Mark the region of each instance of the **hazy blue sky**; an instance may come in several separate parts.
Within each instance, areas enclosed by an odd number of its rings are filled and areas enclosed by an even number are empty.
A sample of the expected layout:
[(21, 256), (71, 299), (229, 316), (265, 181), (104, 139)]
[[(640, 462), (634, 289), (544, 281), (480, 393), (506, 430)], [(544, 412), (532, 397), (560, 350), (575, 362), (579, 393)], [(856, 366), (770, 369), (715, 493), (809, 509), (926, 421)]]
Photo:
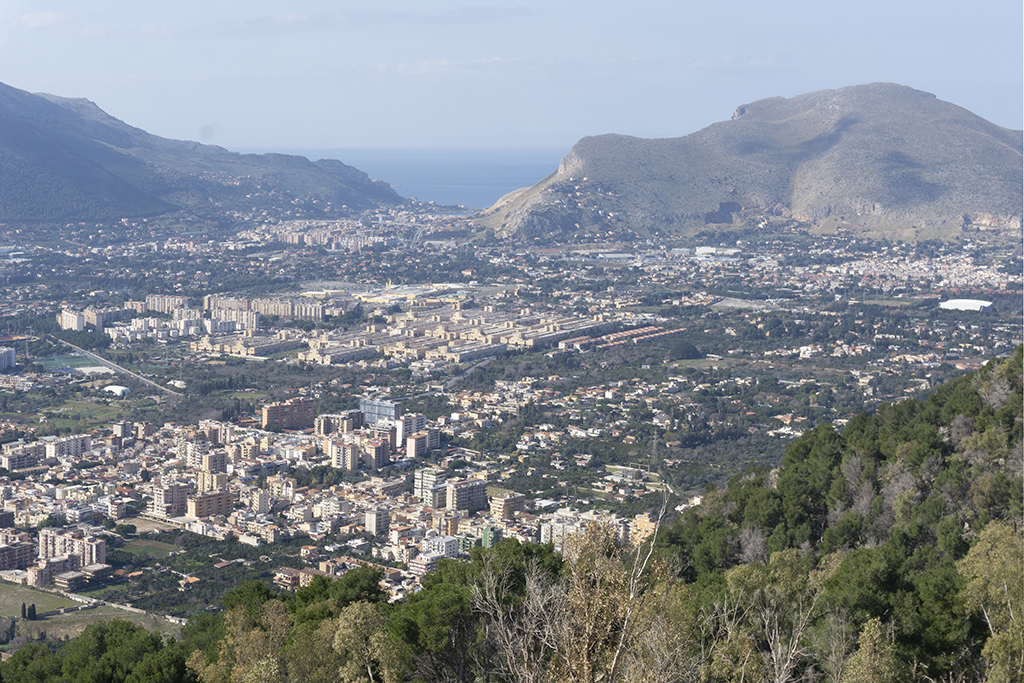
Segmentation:
[(218, 144), (235, 150), (367, 147), (567, 147), (584, 135), (613, 132), (648, 137), (675, 137), (729, 118), (736, 106), (762, 98), (878, 81), (895, 82), (933, 93), (1008, 128), (1023, 127), (1022, 0), (867, 0), (839, 3), (817, 0), (617, 1), (593, 0), (377, 0), (362, 2), (311, 0), (90, 0), (4, 0), (0, 5), (0, 81), (25, 90), (90, 99), (115, 117), (162, 136)]

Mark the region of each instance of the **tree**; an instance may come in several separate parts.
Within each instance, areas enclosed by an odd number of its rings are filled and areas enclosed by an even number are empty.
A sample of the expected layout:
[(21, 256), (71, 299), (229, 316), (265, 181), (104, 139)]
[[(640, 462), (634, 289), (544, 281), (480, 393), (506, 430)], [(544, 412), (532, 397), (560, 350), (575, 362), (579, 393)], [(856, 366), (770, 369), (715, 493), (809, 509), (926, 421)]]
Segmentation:
[(3, 662), (2, 667), (5, 681), (17, 683), (21, 681), (34, 683), (44, 681), (59, 680), (61, 676), (61, 658), (42, 643), (28, 643), (21, 647), (7, 660)]
[(473, 663), (476, 650), (480, 643), (480, 614), (473, 610), (471, 582), (467, 580), (469, 569), (457, 563), (442, 560), (436, 572), (425, 577), (422, 590), (414, 594), (393, 615), (389, 624), (389, 630), (395, 643), (405, 651), (401, 654), (411, 661), (418, 674), (427, 680), (456, 683), (467, 683), (474, 678)]
[(265, 582), (258, 580), (251, 580), (244, 582), (224, 595), (221, 601), (225, 609), (230, 611), (237, 607), (242, 607), (250, 619), (256, 619), (260, 609), (267, 601), (272, 600), (275, 596)]
[(617, 542), (616, 530), (609, 525), (593, 524), (566, 539), (563, 554), (565, 558), (564, 579), (565, 583), (561, 614), (554, 619), (551, 629), (553, 641), (552, 671), (558, 680), (586, 683), (622, 680), (627, 664), (644, 632), (650, 613), (647, 609), (652, 593), (653, 576), (650, 563), (653, 554), (654, 538), (634, 556), (627, 555)]
[(155, 655), (163, 649), (163, 644), (159, 636), (129, 622), (115, 619), (111, 621), (89, 625), (80, 636), (71, 641), (64, 647), (62, 669), (66, 680), (87, 681), (107, 681), (115, 683), (127, 680), (134, 668), (147, 658)]
[(28, 608), (27, 613), (27, 619), (31, 621), (36, 620), (36, 607), (33, 602)]
[(121, 536), (133, 536), (137, 533), (137, 529), (136, 525), (132, 524), (117, 524), (114, 528), (114, 532)]
[(499, 653), (497, 668), (499, 673), (515, 683), (531, 683), (542, 680), (551, 660), (554, 650), (551, 617), (564, 611), (564, 589), (557, 576), (544, 569), (538, 561), (531, 559), (522, 568), (496, 554), (486, 556), (479, 583), (474, 588), (474, 607), (488, 616), (488, 633)]
[(988, 667), (988, 680), (995, 682), (1020, 680), (1024, 672), (1024, 618), (1020, 613), (1024, 600), (1024, 576), (1021, 572), (1021, 559), (1024, 555), (1024, 542), (1018, 532), (1005, 523), (994, 521), (987, 525), (965, 558), (956, 565), (967, 581), (962, 593), (968, 608), (980, 612), (989, 631), (989, 636), (982, 651)]
[(751, 633), (757, 642), (768, 674), (775, 683), (784, 683), (791, 680), (792, 672), (809, 657), (810, 651), (806, 636), (817, 613), (817, 603), (823, 591), (822, 580), (815, 576), (813, 581), (804, 566), (805, 562), (798, 550), (790, 549), (772, 554), (767, 565), (753, 564), (732, 568), (726, 575), (729, 587), (736, 600), (747, 605)]
[(841, 679), (841, 683), (897, 683), (903, 678), (904, 672), (891, 640), (886, 634), (881, 621), (877, 618), (871, 618), (862, 628), (858, 642), (858, 649), (849, 659)]
[(622, 671), (622, 680), (631, 683), (681, 683), (698, 681), (704, 656), (700, 648), (699, 626), (690, 607), (692, 597), (688, 586), (680, 580), (662, 577), (646, 597), (637, 615), (637, 629), (640, 634), (628, 652)]
[(215, 661), (201, 650), (196, 650), (188, 659), (187, 666), (202, 683), (270, 682), (279, 681), (284, 670), (283, 650), (292, 624), (292, 620), (284, 603), (279, 600), (267, 600), (252, 613), (245, 603), (236, 604), (225, 616), (226, 632)]
[(373, 683), (382, 677), (381, 671), (389, 657), (390, 649), (386, 633), (387, 618), (379, 604), (359, 601), (345, 608), (337, 620), (333, 644), (335, 651), (344, 659), (339, 672), (340, 680), (346, 683), (360, 683), (365, 680)]
[(296, 623), (289, 635), (289, 642), (284, 651), (283, 657), (287, 665), (287, 681), (298, 683), (335, 683), (338, 679), (339, 670), (342, 665), (342, 659), (333, 648), (333, 642), (336, 629), (336, 620), (328, 618), (320, 622)]

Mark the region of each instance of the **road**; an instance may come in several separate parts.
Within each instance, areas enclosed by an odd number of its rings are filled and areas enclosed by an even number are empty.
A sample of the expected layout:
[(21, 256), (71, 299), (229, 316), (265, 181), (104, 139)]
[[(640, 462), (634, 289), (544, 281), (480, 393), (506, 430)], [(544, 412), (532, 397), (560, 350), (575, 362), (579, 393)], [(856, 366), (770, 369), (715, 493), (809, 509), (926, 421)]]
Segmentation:
[(61, 343), (93, 359), (103, 366), (111, 369), (120, 374), (126, 374), (154, 388), (174, 397), (181, 397), (182, 394), (169, 389), (141, 376), (138, 374), (101, 357), (96, 354), (81, 348), (51, 335), (47, 335), (52, 339)]

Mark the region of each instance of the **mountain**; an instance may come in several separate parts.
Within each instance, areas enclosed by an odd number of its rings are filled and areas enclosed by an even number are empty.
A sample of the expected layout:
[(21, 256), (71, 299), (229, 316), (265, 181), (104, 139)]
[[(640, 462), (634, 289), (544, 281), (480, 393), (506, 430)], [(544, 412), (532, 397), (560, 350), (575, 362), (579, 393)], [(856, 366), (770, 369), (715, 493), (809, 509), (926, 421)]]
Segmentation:
[(275, 154), (243, 155), (215, 146), (161, 138), (117, 120), (88, 100), (33, 94), (0, 84), (0, 221), (54, 222), (73, 221), (101, 221), (154, 216), (180, 210), (200, 212), (261, 209), (295, 200), (311, 200), (308, 206), (358, 210), (401, 203), (403, 199), (386, 183), (371, 180), (364, 172), (334, 160), (311, 161), (303, 157)]
[(746, 221), (757, 225), (774, 217), (790, 218), (824, 227), (896, 232), (903, 238), (947, 235), (970, 226), (1020, 231), (1022, 208), (1022, 133), (998, 126), (930, 94), (895, 84), (879, 83), (810, 93), (790, 98), (768, 98), (738, 107), (731, 118), (681, 138), (643, 139), (618, 134), (582, 138), (563, 159), (558, 169), (534, 187), (511, 192), (483, 214), (481, 222), (503, 234), (528, 238), (569, 236), (607, 231), (620, 235), (691, 232), (705, 225)]

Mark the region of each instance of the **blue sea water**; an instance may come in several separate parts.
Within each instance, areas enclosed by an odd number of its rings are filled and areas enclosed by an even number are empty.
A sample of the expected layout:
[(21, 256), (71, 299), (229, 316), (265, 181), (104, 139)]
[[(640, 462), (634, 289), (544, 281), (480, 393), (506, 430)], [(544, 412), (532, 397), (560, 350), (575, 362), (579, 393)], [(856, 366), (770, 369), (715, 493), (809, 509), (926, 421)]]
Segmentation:
[(534, 185), (556, 170), (561, 159), (568, 150), (563, 149), (471, 149), (336, 149), (283, 151), (312, 159), (333, 158), (364, 171), (372, 178), (389, 182), (401, 196), (448, 205), (461, 205), (472, 208), (487, 208), (505, 194), (513, 190)]

